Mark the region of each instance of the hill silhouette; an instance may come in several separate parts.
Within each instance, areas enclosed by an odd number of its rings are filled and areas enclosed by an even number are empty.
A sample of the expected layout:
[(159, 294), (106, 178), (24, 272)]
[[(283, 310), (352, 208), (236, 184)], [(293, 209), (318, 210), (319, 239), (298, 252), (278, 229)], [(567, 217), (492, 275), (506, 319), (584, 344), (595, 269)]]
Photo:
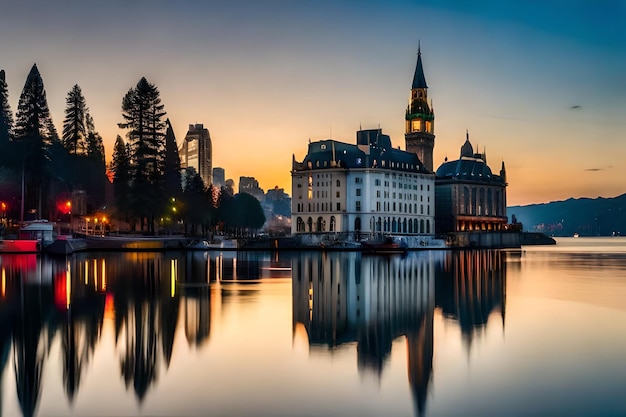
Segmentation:
[(507, 207), (507, 213), (511, 218), (515, 217), (517, 221), (523, 224), (523, 230), (540, 232), (554, 236), (571, 236), (577, 233), (581, 236), (599, 236), (626, 235), (626, 193), (616, 197), (610, 198), (599, 197), (594, 199), (588, 198), (572, 198), (562, 201), (555, 201), (547, 203)]

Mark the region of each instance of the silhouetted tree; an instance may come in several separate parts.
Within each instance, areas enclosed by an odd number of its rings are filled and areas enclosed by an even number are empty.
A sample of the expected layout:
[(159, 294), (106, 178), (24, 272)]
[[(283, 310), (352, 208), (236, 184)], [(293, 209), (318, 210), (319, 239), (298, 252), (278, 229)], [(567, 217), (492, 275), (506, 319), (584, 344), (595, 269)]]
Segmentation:
[(124, 97), (122, 101), (122, 114), (124, 121), (119, 127), (128, 129), (128, 143), (130, 147), (131, 175), (131, 184), (133, 200), (132, 204), (133, 212), (139, 217), (143, 231), (144, 220), (147, 220), (148, 230), (154, 233), (154, 223), (155, 215), (161, 212), (166, 201), (164, 197), (162, 188), (165, 123), (163, 119), (166, 114), (164, 107), (161, 103), (160, 94), (155, 85), (148, 82), (144, 76), (138, 83), (135, 88), (131, 88)]
[(87, 131), (85, 118), (88, 111), (82, 91), (78, 85), (74, 85), (67, 95), (66, 100), (66, 105), (62, 139), (64, 147), (72, 154), (77, 155), (86, 153), (86, 145), (85, 141)]
[(185, 217), (186, 233), (194, 235), (198, 233), (198, 227), (206, 226), (210, 221), (212, 210), (204, 188), (204, 183), (201, 177), (194, 168), (187, 168), (184, 176), (185, 180), (185, 184), (183, 190), (183, 200), (185, 208), (184, 215)]
[(13, 116), (8, 99), (8, 88), (5, 79), (5, 71), (0, 69), (0, 150), (4, 150), (10, 139), (11, 139), (13, 126)]
[(110, 168), (114, 175), (113, 182), (117, 218), (128, 221), (130, 216), (130, 162), (128, 150), (122, 138), (118, 134), (115, 144)]
[(166, 124), (167, 128), (165, 136), (165, 148), (164, 171), (164, 193), (169, 198), (180, 198), (182, 191), (180, 168), (180, 159), (176, 142), (176, 139), (169, 119), (167, 119)]
[(58, 142), (58, 136), (51, 119), (42, 78), (35, 63), (28, 75), (20, 97), (16, 115), (15, 130), (15, 139), (20, 142), (23, 153), (21, 159), (27, 175), (27, 191), (25, 199), (29, 207), (38, 207), (38, 215), (42, 217), (42, 202), (46, 200), (47, 185), (44, 180), (48, 166), (49, 160), (48, 147), (54, 142)]

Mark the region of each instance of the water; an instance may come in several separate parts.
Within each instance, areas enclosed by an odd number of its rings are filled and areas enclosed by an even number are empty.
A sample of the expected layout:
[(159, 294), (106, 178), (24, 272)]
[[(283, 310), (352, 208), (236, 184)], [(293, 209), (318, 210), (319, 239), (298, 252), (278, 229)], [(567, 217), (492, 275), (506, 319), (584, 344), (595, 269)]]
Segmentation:
[(349, 253), (261, 253), (251, 252), (79, 254), (60, 260), (27, 255), (0, 255), (0, 416), (131, 416), (248, 416), (492, 416), (515, 415), (626, 416), (626, 239), (569, 239), (550, 247), (526, 247), (521, 251), (416, 252), (403, 256), (380, 257)]

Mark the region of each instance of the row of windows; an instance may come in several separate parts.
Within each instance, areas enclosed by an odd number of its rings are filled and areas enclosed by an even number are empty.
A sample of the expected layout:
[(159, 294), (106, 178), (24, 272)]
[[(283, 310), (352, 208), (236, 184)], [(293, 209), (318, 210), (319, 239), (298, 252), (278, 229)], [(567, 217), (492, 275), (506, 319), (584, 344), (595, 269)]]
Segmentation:
[[(305, 203), (298, 203), (296, 207), (296, 212), (303, 212), (306, 206), (308, 208), (308, 212), (316, 211), (320, 212), (332, 211), (332, 203), (326, 202), (321, 203), (308, 203), (308, 205), (305, 205)], [(337, 202), (336, 205), (336, 211), (341, 211), (341, 203)]]
[(502, 190), (496, 190), (473, 187), (471, 188), (464, 186), (460, 198), (460, 213), (468, 215), (489, 216), (505, 216), (505, 203), (502, 197)]
[[(431, 220), (427, 219), (410, 219), (398, 217), (371, 217), (369, 232), (381, 232), (411, 234), (430, 234), (432, 229)], [(337, 223), (335, 217), (331, 215), (328, 230), (326, 220), (320, 216), (315, 221), (310, 216), (305, 222), (302, 217), (298, 217), (296, 221), (296, 232), (335, 232)], [(354, 222), (354, 231), (362, 231), (362, 225), (361, 218), (357, 217)]]
[[(382, 211), (389, 212), (389, 211), (412, 214), (431, 215), (431, 208), (430, 204), (426, 204), (426, 212), (425, 212), (423, 203), (419, 205), (419, 214), (418, 211), (418, 207), (417, 203), (412, 204), (392, 202), (394, 203), (376, 201), (376, 211), (378, 212)], [(332, 211), (333, 204), (329, 202), (322, 202), (312, 203), (296, 203), (296, 212), (304, 212), (306, 207), (306, 212), (325, 212)], [(361, 201), (355, 201), (355, 211), (359, 212), (362, 208)], [(337, 211), (341, 211), (341, 203), (337, 202), (335, 206)]]

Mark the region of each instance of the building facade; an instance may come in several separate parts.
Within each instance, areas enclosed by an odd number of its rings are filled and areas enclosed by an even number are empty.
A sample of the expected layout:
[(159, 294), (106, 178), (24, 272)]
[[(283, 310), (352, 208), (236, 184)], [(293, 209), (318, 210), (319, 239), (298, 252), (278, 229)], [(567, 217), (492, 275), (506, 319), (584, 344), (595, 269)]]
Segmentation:
[(215, 167), (212, 171), (212, 175), (213, 185), (214, 185), (219, 188), (225, 185), (225, 172), (224, 168), (219, 167)]
[(350, 144), (328, 139), (310, 143), (307, 154), (301, 162), (297, 162), (294, 155), (292, 166), (292, 234), (313, 234), (344, 233), (346, 238), (358, 240), (379, 235), (390, 235), (421, 236), (434, 235), (434, 185), (434, 175), (425, 168), (415, 153), (394, 149), (389, 136), (382, 133), (381, 129), (359, 130), (356, 135), (356, 144)]
[(436, 229), (437, 234), (478, 231), (502, 231), (507, 224), (506, 205), (506, 175), (505, 166), (503, 161), (499, 175), (493, 174), (487, 163), (486, 154), (475, 153), (469, 139), (468, 133), (465, 142), (461, 148), (459, 160), (445, 162), (436, 170), (435, 209), (437, 222)]
[(179, 148), (179, 154), (181, 162), (181, 168), (189, 168), (193, 167), (201, 177), (206, 187), (213, 183), (212, 176), (212, 145), (210, 135), (208, 129), (204, 128), (203, 124), (190, 124), (189, 129), (182, 143)]

